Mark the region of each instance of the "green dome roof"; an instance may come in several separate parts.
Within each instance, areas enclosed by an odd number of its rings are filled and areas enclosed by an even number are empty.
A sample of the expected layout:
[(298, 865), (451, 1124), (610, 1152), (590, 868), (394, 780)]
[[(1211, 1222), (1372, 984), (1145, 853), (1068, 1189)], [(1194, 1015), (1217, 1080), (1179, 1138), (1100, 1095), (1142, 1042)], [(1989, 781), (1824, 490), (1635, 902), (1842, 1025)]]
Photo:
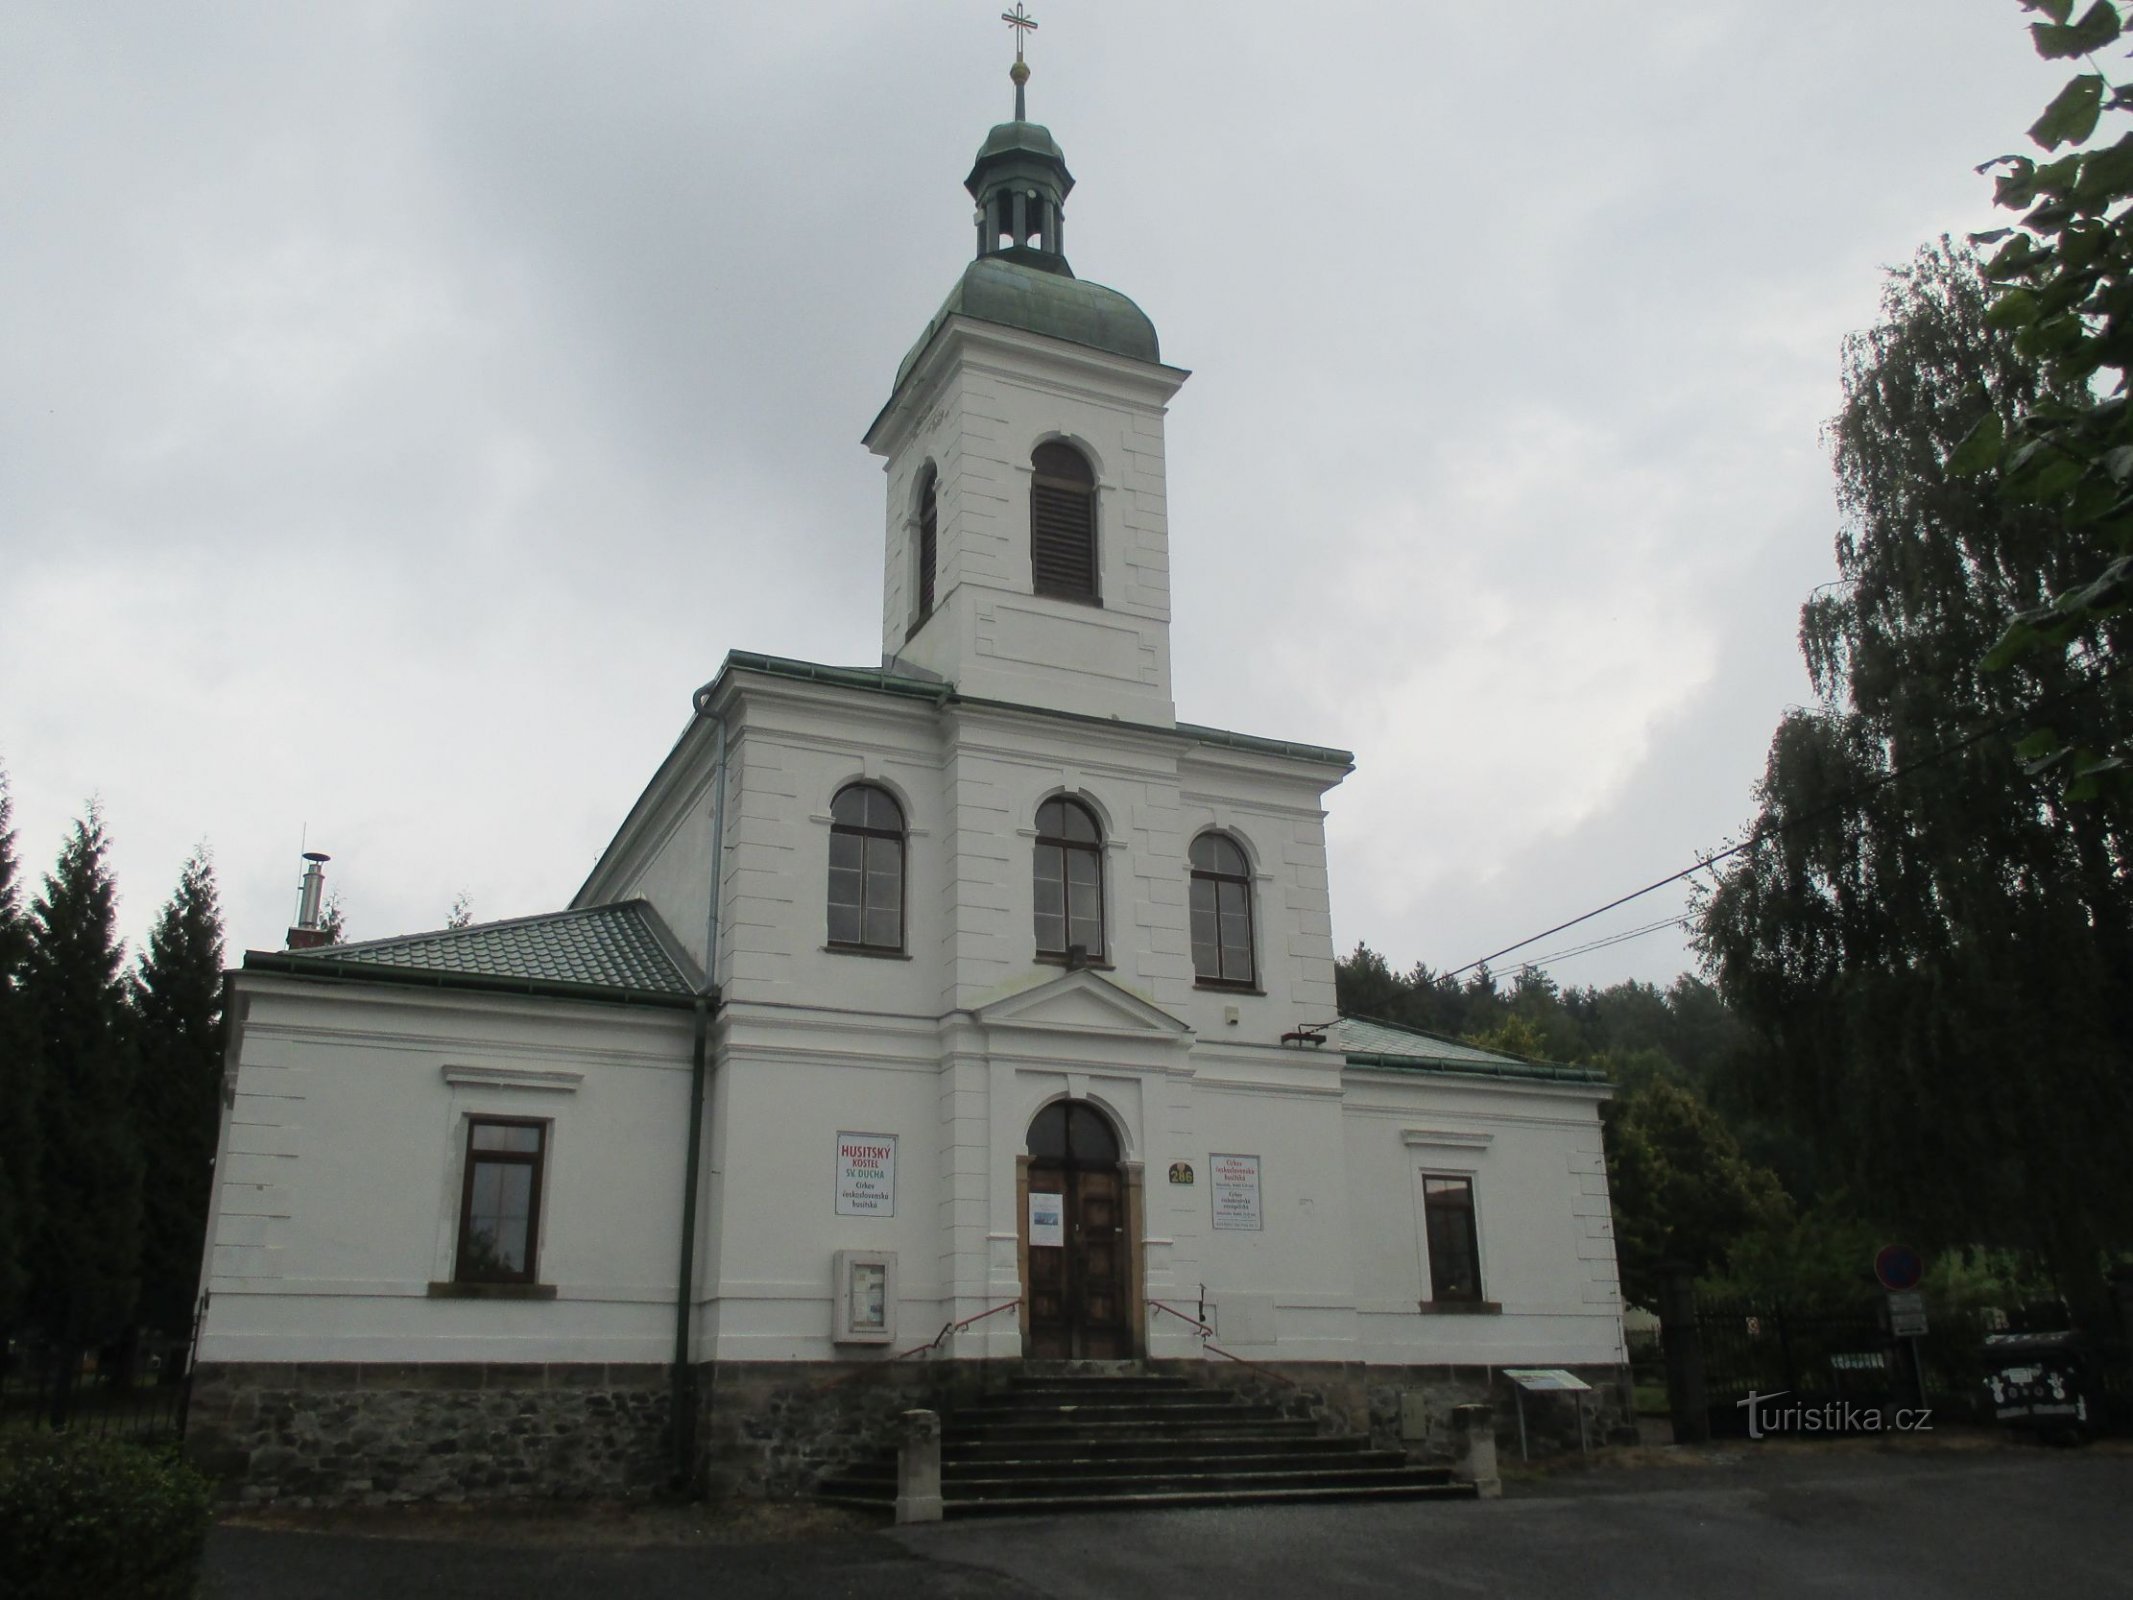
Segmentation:
[(980, 163), (991, 157), (1011, 152), (1024, 152), (1063, 162), (1063, 151), (1046, 126), (1026, 121), (1011, 121), (993, 126), (983, 143), (976, 159)]
[(895, 384), (899, 389), (928, 344), (950, 316), (958, 315), (1051, 337), (1152, 364), (1160, 360), (1158, 338), (1152, 322), (1131, 299), (1113, 289), (1073, 277), (1054, 256), (1048, 260), (1058, 265), (1036, 265), (1015, 256), (1039, 256), (1037, 251), (990, 254), (972, 261), (921, 337), (899, 365)]

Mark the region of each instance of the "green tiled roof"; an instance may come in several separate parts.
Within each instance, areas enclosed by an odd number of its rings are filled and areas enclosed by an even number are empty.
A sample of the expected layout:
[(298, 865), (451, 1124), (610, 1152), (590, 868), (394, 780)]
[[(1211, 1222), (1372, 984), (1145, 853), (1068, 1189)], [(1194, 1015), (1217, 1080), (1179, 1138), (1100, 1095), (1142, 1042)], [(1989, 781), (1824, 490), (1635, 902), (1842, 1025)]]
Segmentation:
[(1328, 1032), (1329, 1042), (1349, 1058), (1350, 1064), (1488, 1077), (1604, 1085), (1609, 1081), (1605, 1073), (1596, 1069), (1529, 1061), (1372, 1019), (1340, 1017)]
[(441, 981), (545, 993), (598, 992), (655, 999), (689, 1000), (699, 992), (702, 979), (651, 906), (642, 899), (398, 937), (298, 951), (247, 953), (246, 968), (344, 977), (433, 976)]

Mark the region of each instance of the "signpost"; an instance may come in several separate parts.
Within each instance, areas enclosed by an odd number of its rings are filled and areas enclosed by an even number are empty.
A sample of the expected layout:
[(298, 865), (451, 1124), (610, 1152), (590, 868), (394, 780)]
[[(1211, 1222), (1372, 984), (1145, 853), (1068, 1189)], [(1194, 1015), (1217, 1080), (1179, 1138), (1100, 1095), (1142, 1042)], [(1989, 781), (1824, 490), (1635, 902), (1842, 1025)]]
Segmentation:
[(1882, 1248), (1875, 1257), (1874, 1267), (1877, 1279), (1884, 1290), (1894, 1293), (1915, 1290), (1923, 1276), (1924, 1265), (1922, 1255), (1912, 1246), (1893, 1244)]
[(1919, 1341), (1929, 1331), (1923, 1293), (1917, 1287), (1923, 1278), (1924, 1264), (1921, 1253), (1910, 1245), (1890, 1244), (1877, 1252), (1874, 1263), (1875, 1275), (1886, 1293), (1890, 1336), (1907, 1341), (1921, 1408), (1927, 1405), (1926, 1386)]
[(1558, 1392), (1571, 1393), (1578, 1414), (1581, 1456), (1587, 1455), (1587, 1436), (1583, 1394), (1590, 1391), (1591, 1385), (1565, 1369), (1506, 1369), (1502, 1375), (1514, 1382), (1519, 1417), (1522, 1460), (1529, 1460), (1523, 1393), (1530, 1391), (1539, 1393)]

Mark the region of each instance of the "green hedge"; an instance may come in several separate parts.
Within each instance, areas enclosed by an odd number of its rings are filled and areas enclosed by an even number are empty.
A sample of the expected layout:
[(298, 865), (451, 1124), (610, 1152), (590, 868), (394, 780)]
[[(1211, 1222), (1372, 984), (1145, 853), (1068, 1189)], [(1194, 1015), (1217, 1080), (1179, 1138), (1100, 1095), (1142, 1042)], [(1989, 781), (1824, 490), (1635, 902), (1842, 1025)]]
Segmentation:
[(210, 1514), (210, 1486), (202, 1476), (173, 1455), (119, 1441), (62, 1434), (29, 1433), (0, 1436), (0, 1592), (10, 1600), (189, 1600), (196, 1593)]

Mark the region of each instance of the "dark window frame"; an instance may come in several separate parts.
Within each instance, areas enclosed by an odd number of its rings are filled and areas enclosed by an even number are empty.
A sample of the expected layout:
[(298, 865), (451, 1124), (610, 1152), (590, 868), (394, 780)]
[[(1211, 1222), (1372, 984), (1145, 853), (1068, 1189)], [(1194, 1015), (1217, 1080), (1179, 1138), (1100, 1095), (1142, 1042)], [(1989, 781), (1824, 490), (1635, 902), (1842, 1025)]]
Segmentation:
[[(1034, 885), (1047, 850), (1057, 857), (1061, 899), (1060, 913), (1061, 943), (1056, 948), (1045, 945), (1041, 932), (1033, 929), (1039, 959), (1066, 960), (1074, 944), (1075, 894), (1069, 864), (1072, 854), (1084, 855), (1093, 862), (1094, 917), (1098, 943), (1093, 947), (1084, 946), (1084, 956), (1091, 965), (1102, 965), (1106, 958), (1108, 935), (1103, 873), (1104, 829), (1093, 808), (1073, 796), (1059, 795), (1048, 798), (1037, 808), (1037, 832), (1032, 857), (1033, 919), (1043, 914), (1036, 909)], [(1093, 841), (1068, 838), (1064, 830), (1048, 834), (1045, 830), (1046, 810), (1056, 805), (1082, 815), (1095, 837)]]
[[(826, 947), (834, 951), (867, 954), (905, 954), (907, 944), (908, 868), (908, 817), (900, 800), (882, 784), (863, 780), (843, 785), (832, 799), (831, 839), (841, 834), (861, 839), (860, 898), (858, 905), (859, 939), (853, 940), (836, 938), (833, 923), (827, 928)], [(884, 943), (866, 938), (869, 908), (867, 897), (872, 852), (875, 842), (894, 844), (897, 891), (897, 927), (894, 943)], [(899, 822), (894, 830), (838, 821), (834, 815), (837, 802), (855, 791), (868, 791), (887, 800)], [(825, 874), (826, 923), (828, 919), (828, 870)]]
[[(1429, 1262), (1431, 1301), (1437, 1304), (1483, 1304), (1475, 1179), (1471, 1173), (1422, 1173), (1425, 1244)], [(1440, 1248), (1440, 1233), (1453, 1230), (1461, 1236), (1443, 1241), (1452, 1248)], [(1467, 1282), (1460, 1283), (1460, 1265), (1467, 1267)], [(1445, 1185), (1445, 1189), (1433, 1193), (1431, 1185)], [(1463, 1255), (1463, 1262), (1451, 1258)]]
[(1031, 454), (1030, 537), (1032, 593), (1039, 596), (1101, 606), (1100, 552), (1097, 507), (1097, 482), (1093, 466), (1079, 447), (1058, 438), (1040, 443)]
[[(461, 1284), (533, 1284), (538, 1282), (541, 1219), (550, 1123), (544, 1119), (481, 1114), (467, 1116), (464, 1147), (465, 1156), (453, 1282)], [(484, 1165), (525, 1166), (531, 1169), (523, 1269), (514, 1272), (480, 1265), (476, 1260), (472, 1230), (474, 1191), (478, 1168)], [(538, 1134), (538, 1145), (534, 1151), (478, 1150), (474, 1144), (479, 1130), (492, 1127), (531, 1128)]]
[[(1189, 937), (1198, 987), (1234, 991), (1257, 992), (1256, 951), (1256, 925), (1250, 857), (1239, 842), (1228, 832), (1213, 828), (1196, 836), (1187, 852), (1190, 880), (1211, 883), (1214, 903), (1206, 913), (1213, 918), (1212, 939), (1205, 941), (1198, 937), (1202, 913), (1190, 885), (1188, 893)], [(1223, 887), (1233, 888), (1241, 904), (1245, 931), (1244, 971), (1240, 974), (1229, 971), (1221, 929)], [(1242, 864), (1236, 873), (1201, 867), (1191, 856), (1204, 841), (1216, 841), (1234, 851)], [(1211, 975), (1200, 966), (1199, 951), (1205, 942), (1214, 949), (1216, 969)]]
[(938, 538), (938, 472), (930, 466), (926, 470), (921, 492), (917, 537), (916, 611), (912, 626), (913, 633), (931, 617), (936, 605)]

